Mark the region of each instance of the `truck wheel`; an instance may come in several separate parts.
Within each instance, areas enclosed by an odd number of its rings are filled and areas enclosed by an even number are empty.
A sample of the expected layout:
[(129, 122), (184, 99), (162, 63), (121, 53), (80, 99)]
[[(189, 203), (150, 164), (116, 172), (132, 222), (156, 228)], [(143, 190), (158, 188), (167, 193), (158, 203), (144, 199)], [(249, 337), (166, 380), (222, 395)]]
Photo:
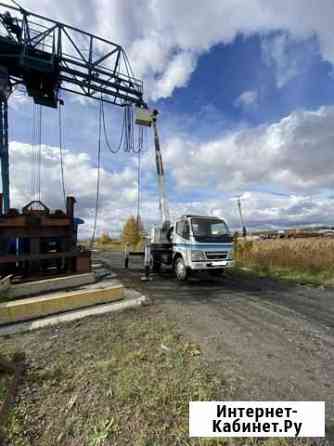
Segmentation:
[(183, 281), (187, 280), (188, 274), (188, 272), (186, 266), (182, 257), (178, 257), (175, 262), (174, 266), (174, 270), (176, 275), (177, 280), (182, 281)]

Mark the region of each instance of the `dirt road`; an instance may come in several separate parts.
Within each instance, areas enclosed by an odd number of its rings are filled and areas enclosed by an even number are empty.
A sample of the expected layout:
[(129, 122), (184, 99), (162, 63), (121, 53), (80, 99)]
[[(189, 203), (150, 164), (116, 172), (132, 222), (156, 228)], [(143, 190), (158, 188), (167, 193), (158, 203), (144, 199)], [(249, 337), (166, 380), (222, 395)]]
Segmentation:
[(142, 270), (141, 259), (131, 261), (129, 270), (125, 271), (122, 267), (121, 255), (115, 253), (99, 253), (98, 257), (110, 266), (127, 286), (134, 287), (152, 298), (153, 303), (158, 305), (166, 312), (166, 316), (176, 321), (180, 329), (199, 343), (206, 358), (214, 367), (223, 369), (234, 400), (326, 400), (327, 432), (330, 438), (334, 437), (334, 290), (299, 286), (244, 275), (230, 274), (223, 278), (208, 278), (192, 279), (186, 283), (178, 283), (169, 271), (154, 276), (151, 282), (141, 282)]

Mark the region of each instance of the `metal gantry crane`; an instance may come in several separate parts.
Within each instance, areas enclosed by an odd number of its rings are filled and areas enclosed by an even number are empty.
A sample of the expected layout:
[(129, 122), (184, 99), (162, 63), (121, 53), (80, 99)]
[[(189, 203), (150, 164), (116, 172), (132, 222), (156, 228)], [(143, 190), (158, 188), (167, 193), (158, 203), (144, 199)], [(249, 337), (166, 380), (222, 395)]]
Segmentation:
[(124, 49), (117, 44), (79, 29), (39, 15), (21, 8), (0, 3), (0, 148), (3, 194), (3, 210), (5, 214), (10, 209), (8, 139), (8, 99), (13, 89), (20, 85), (24, 85), (28, 94), (36, 104), (56, 108), (60, 102), (59, 91), (62, 90), (121, 106), (135, 105), (141, 107), (145, 106), (143, 99), (143, 82), (134, 77)]

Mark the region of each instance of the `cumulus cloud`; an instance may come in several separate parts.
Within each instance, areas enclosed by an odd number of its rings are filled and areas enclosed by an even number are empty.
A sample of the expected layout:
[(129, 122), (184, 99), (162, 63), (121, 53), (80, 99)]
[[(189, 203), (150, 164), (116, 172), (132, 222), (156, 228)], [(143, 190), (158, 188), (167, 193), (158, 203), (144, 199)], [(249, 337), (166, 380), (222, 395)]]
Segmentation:
[[(125, 167), (116, 172), (101, 168), (100, 206), (99, 231), (107, 231), (111, 233), (119, 232), (124, 220), (136, 210), (137, 188), (137, 174), (133, 167)], [(83, 228), (83, 235), (88, 236), (91, 230), (95, 211), (97, 168), (89, 155), (85, 153), (78, 153), (66, 150), (63, 156), (66, 191), (68, 195), (74, 195), (77, 199), (77, 215), (85, 219), (87, 223)], [(37, 199), (38, 189), (37, 183), (38, 169), (36, 161), (36, 156), (30, 145), (12, 141), (10, 145), (12, 207), (20, 208), (33, 198)], [(46, 205), (55, 209), (64, 207), (61, 184), (59, 148), (43, 145), (41, 153), (41, 199)]]
[(190, 52), (183, 52), (174, 56), (169, 63), (166, 70), (163, 74), (162, 77), (155, 82), (152, 88), (152, 99), (155, 100), (161, 98), (165, 98), (171, 96), (173, 90), (177, 87), (182, 87), (186, 85), (195, 66), (195, 59), (194, 55)]
[[(244, 217), (249, 228), (271, 228), (310, 224), (334, 224), (334, 198), (320, 195), (314, 196), (299, 194), (278, 195), (269, 192), (247, 191), (242, 194)], [(137, 193), (136, 186), (136, 172), (128, 168), (112, 173), (102, 168), (100, 207), (97, 233), (107, 232), (114, 236), (118, 236), (128, 216), (135, 214)], [(88, 155), (66, 150), (64, 160), (66, 185), (68, 194), (73, 194), (77, 199), (76, 215), (84, 219), (86, 223), (80, 227), (80, 238), (87, 238), (91, 236), (94, 217), (96, 185), (96, 168)], [(223, 195), (216, 190), (214, 197), (194, 200), (184, 191), (182, 202), (174, 198), (170, 200), (172, 217), (174, 218), (185, 213), (208, 214), (224, 217), (234, 231), (240, 228), (240, 224), (236, 201), (233, 195)], [(31, 200), (33, 190), (32, 185), (32, 176), (26, 172), (34, 172), (30, 146), (13, 141), (10, 148), (12, 161), (15, 161), (15, 167), (12, 171), (12, 205), (20, 208)], [(42, 146), (42, 178), (41, 197), (43, 201), (54, 209), (63, 207), (59, 170), (59, 158), (58, 149), (54, 147)], [(159, 220), (158, 201), (157, 193), (144, 189), (141, 213), (147, 229)]]
[(334, 106), (327, 106), (314, 111), (296, 111), (275, 123), (231, 132), (220, 138), (199, 142), (174, 136), (167, 141), (165, 157), (179, 187), (191, 188), (195, 187), (212, 188), (223, 191), (232, 191), (238, 189), (254, 188), (260, 185), (266, 186), (270, 185), (274, 189), (279, 190), (317, 193), (323, 189), (332, 189), (334, 185), (334, 175), (332, 167), (334, 162), (334, 153), (332, 149), (334, 142), (333, 122), (334, 116)]
[(239, 97), (235, 100), (234, 104), (236, 107), (240, 107), (247, 110), (248, 109), (257, 105), (258, 95), (257, 91), (253, 90), (249, 90), (242, 93), (241, 93)]
[[(277, 194), (268, 192), (250, 191), (242, 193), (242, 199), (244, 219), (248, 228), (253, 229), (270, 229), (314, 225), (334, 225), (334, 211), (333, 207), (334, 199), (320, 195), (314, 196), (293, 194), (289, 195)], [(233, 230), (240, 230), (241, 225), (237, 205), (237, 201), (235, 197), (228, 198), (223, 197), (203, 201), (187, 202), (181, 205), (175, 204), (173, 211), (175, 216), (185, 213), (192, 213), (206, 215), (213, 215), (225, 218), (230, 226)]]
[[(275, 123), (232, 132), (221, 138), (201, 142), (175, 135), (163, 142), (163, 153), (168, 177), (168, 193), (173, 217), (189, 212), (219, 215), (225, 216), (233, 228), (237, 228), (239, 224), (236, 201), (233, 197), (242, 193), (246, 223), (252, 227), (281, 227), (299, 224), (334, 224), (334, 199), (325, 192), (334, 188), (334, 175), (332, 167), (334, 162), (334, 133), (332, 123), (334, 119), (334, 107), (322, 107), (317, 110), (295, 112)], [(118, 167), (112, 172), (105, 167), (101, 171), (101, 189), (98, 233), (106, 231), (114, 235), (119, 233), (127, 217), (136, 213), (137, 187), (137, 174), (135, 161)], [(64, 168), (67, 193), (76, 196), (78, 200), (77, 215), (85, 219), (87, 223), (82, 229), (81, 236), (87, 237), (91, 233), (95, 206), (97, 169), (94, 161), (88, 154), (64, 150)], [(13, 206), (20, 207), (30, 201), (36, 186), (33, 180), (37, 174), (34, 153), (30, 145), (14, 142), (10, 145), (11, 163), (11, 185)], [(54, 208), (61, 208), (63, 204), (60, 179), (59, 149), (55, 147), (42, 146), (41, 183), (42, 200)], [(143, 156), (143, 173), (142, 216), (147, 227), (159, 220), (158, 199), (153, 152), (151, 148)], [(285, 191), (284, 195), (273, 193), (267, 190)]]
[[(26, 0), (23, 6), (32, 10), (83, 28), (88, 31), (99, 34), (124, 46), (128, 51), (136, 73), (144, 78), (147, 84), (146, 93), (149, 98), (157, 99), (172, 94), (173, 90), (186, 84), (195, 68), (199, 56), (218, 43), (229, 44), (240, 34), (247, 36), (257, 33), (270, 37), (274, 31), (284, 31), (289, 38), (303, 40), (314, 36), (317, 40), (322, 58), (334, 64), (334, 42), (332, 38), (332, 25), (334, 17), (334, 3), (330, 0), (319, 2), (312, 0), (283, 0), (279, 2), (275, 0), (254, 0), (247, 2), (243, 0), (208, 0), (204, 3), (190, 0), (158, 0), (141, 0), (134, 3), (129, 0), (89, 0), (85, 2), (78, 0), (71, 1), (61, 0), (57, 2), (48, 1)], [(268, 42), (275, 51), (271, 63), (279, 63), (281, 67), (288, 66), (288, 76), (293, 75), (298, 66), (286, 63), (286, 46), (288, 37), (281, 37)], [(285, 82), (280, 78), (279, 83)]]
[(275, 70), (276, 83), (278, 88), (282, 88), (286, 83), (298, 75), (302, 67), (296, 57), (292, 57), (289, 50), (290, 40), (289, 36), (285, 33), (284, 34), (280, 34), (264, 39), (262, 43), (263, 56), (265, 61), (268, 66), (273, 66)]
[[(284, 87), (289, 81), (298, 76), (302, 72), (307, 70), (310, 64), (312, 59), (309, 55), (316, 54), (318, 50), (315, 43), (312, 39), (302, 41), (294, 39), (290, 34), (281, 32), (265, 37), (262, 41), (262, 52), (264, 61), (266, 65), (273, 68), (277, 87), (280, 88)], [(307, 45), (307, 51), (305, 51), (305, 45)]]

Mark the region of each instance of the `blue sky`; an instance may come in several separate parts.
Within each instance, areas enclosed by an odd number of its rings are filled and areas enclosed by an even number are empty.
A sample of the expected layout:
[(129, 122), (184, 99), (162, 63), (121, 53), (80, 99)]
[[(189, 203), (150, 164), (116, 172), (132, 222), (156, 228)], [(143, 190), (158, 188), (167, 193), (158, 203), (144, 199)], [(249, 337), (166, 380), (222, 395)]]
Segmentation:
[[(239, 225), (235, 196), (242, 195), (246, 221), (250, 227), (276, 227), (303, 224), (334, 224), (332, 208), (334, 179), (333, 169), (334, 117), (334, 96), (333, 81), (334, 46), (330, 25), (334, 16), (334, 6), (326, 0), (319, 4), (313, 1), (280, 2), (255, 0), (246, 3), (227, 0), (223, 3), (213, 0), (202, 6), (185, 0), (181, 9), (176, 1), (141, 0), (139, 9), (135, 11), (130, 2), (98, 0), (75, 0), (70, 8), (65, 0), (55, 4), (47, 0), (42, 5), (36, 0), (21, 1), (23, 7), (86, 29), (122, 44), (126, 49), (135, 72), (144, 80), (146, 98), (152, 107), (159, 109), (162, 150), (166, 164), (168, 192), (173, 216), (188, 211), (211, 213), (225, 216), (235, 229)], [(68, 191), (78, 197), (78, 213), (88, 221), (83, 233), (88, 235), (92, 221), (95, 191), (98, 115), (98, 102), (81, 100), (73, 95), (64, 94), (65, 177)], [(101, 205), (99, 231), (118, 232), (128, 215), (136, 212), (137, 176), (137, 156), (122, 152), (114, 156), (104, 146)], [(12, 167), (12, 201), (15, 206), (22, 206), (29, 197), (30, 177), (35, 168), (31, 165), (32, 101), (21, 92), (10, 100), (10, 128)], [(44, 144), (42, 181), (43, 199), (52, 207), (62, 206), (59, 173), (57, 110), (43, 109)], [(142, 163), (143, 167), (142, 214), (148, 225), (158, 220), (158, 207), (152, 136), (148, 130)], [(107, 106), (106, 112), (110, 139), (114, 145), (118, 145), (122, 115), (121, 108)]]

